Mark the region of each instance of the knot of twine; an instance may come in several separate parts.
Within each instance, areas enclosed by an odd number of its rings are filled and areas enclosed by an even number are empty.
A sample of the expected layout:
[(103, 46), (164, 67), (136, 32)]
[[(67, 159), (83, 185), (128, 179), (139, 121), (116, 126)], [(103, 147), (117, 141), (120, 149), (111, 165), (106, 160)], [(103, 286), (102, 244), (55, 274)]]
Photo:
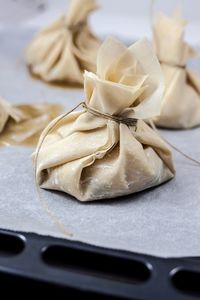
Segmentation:
[(160, 65), (161, 64), (164, 64), (172, 67), (184, 69), (186, 68), (186, 65), (172, 64), (174, 63), (165, 62), (161, 60), (159, 60)]
[(84, 109), (88, 112), (95, 116), (104, 118), (110, 120), (114, 121), (119, 124), (121, 123), (126, 125), (129, 126), (133, 126), (136, 130), (137, 122), (138, 120), (134, 118), (122, 117), (114, 115), (106, 114), (108, 113), (103, 113), (87, 106), (85, 102), (82, 102), (81, 104)]

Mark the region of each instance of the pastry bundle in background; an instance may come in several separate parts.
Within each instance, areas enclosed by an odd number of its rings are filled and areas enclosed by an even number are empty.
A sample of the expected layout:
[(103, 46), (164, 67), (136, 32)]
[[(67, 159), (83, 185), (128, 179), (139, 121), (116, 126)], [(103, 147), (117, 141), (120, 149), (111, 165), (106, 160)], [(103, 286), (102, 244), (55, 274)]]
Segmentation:
[(14, 145), (25, 144), (31, 146), (36, 145), (39, 137), (41, 133), (51, 120), (61, 113), (62, 109), (61, 105), (45, 104), (36, 104), (32, 105), (30, 104), (12, 105), (8, 102), (1, 98), (0, 99), (0, 146), (7, 145)]
[(184, 34), (186, 22), (181, 18), (181, 14), (178, 10), (171, 18), (163, 14), (159, 13), (155, 19), (153, 30), (155, 49), (163, 71), (166, 86), (164, 95), (164, 99), (160, 116), (155, 119), (155, 124), (162, 127), (179, 129), (184, 128), (189, 128), (200, 125), (200, 76), (194, 72), (188, 69), (186, 64), (189, 58), (195, 58), (197, 54), (194, 49), (187, 44), (184, 40)]
[[(133, 193), (158, 185), (172, 178), (175, 173), (172, 160), (171, 152), (168, 146), (143, 120), (154, 117), (159, 114), (164, 89), (162, 72), (158, 61), (150, 45), (146, 40), (140, 41), (128, 48), (114, 39), (107, 39), (100, 48), (97, 59), (97, 73), (86, 72), (84, 77), (85, 99), (86, 109), (68, 114), (58, 121), (54, 120), (46, 129), (41, 136), (38, 147), (35, 154), (37, 183), (43, 188), (62, 191), (72, 195), (81, 201), (85, 201), (112, 198)], [(128, 122), (129, 118), (136, 121), (134, 126)]]
[(97, 8), (96, 0), (72, 0), (67, 14), (61, 17), (52, 24), (37, 34), (28, 47), (26, 53), (26, 62), (31, 72), (45, 81), (50, 82), (59, 82), (71, 84), (83, 84), (83, 72), (85, 69), (96, 72), (96, 57), (100, 42), (98, 38), (93, 34), (88, 24), (88, 15)]

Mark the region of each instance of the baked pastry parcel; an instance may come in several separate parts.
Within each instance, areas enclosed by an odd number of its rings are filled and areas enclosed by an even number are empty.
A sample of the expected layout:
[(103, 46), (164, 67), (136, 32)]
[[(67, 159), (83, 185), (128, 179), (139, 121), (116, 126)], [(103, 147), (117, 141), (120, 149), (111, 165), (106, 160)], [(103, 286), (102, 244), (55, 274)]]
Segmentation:
[(21, 144), (29, 146), (35, 146), (37, 143), (40, 135), (43, 130), (48, 124), (48, 123), (62, 112), (62, 108), (60, 105), (46, 104), (33, 104), (35, 105), (28, 104), (12, 105), (8, 102), (1, 98), (0, 99), (0, 146), (11, 145), (19, 145)]
[(161, 65), (165, 80), (166, 89), (165, 87), (164, 99), (160, 116), (154, 120), (156, 125), (168, 128), (175, 128), (179, 129), (184, 128), (191, 128), (200, 125), (200, 76), (188, 68), (186, 64), (187, 64), (188, 59), (197, 57), (197, 52), (184, 41), (184, 34), (186, 23), (181, 16), (180, 10), (178, 11), (171, 17), (167, 16), (161, 13), (155, 18), (153, 29), (154, 43), (157, 55)]
[(36, 167), (36, 178), (38, 183), (42, 188), (66, 192), (81, 201), (87, 201), (118, 197), (140, 191), (160, 184), (174, 177), (175, 171), (173, 165), (171, 152), (168, 146), (155, 131), (146, 124), (144, 120), (159, 114), (164, 87), (162, 73), (159, 63), (149, 43), (145, 39), (138, 42), (128, 48), (115, 39), (109, 38), (102, 45), (98, 53), (97, 62), (97, 73), (85, 72), (84, 79), (85, 101), (83, 110), (67, 114), (50, 124), (41, 135), (37, 150), (34, 155)]
[(96, 69), (96, 58), (98, 49), (100, 45), (100, 41), (92, 32), (88, 23), (88, 15), (97, 8), (96, 0), (72, 0), (68, 12), (57, 20), (55, 22), (38, 33), (28, 47), (26, 53), (26, 62), (31, 72), (35, 75), (48, 82), (76, 84), (83, 84), (83, 73), (85, 69), (94, 72)]

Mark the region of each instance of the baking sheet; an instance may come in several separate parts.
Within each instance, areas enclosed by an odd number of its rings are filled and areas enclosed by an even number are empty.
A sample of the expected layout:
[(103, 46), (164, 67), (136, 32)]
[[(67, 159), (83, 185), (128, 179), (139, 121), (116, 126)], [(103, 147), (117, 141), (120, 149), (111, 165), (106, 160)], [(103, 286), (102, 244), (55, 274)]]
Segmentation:
[[(72, 239), (100, 246), (137, 252), (164, 257), (200, 256), (200, 168), (175, 152), (174, 156), (177, 172), (175, 179), (161, 186), (132, 195), (113, 200), (108, 200), (84, 204), (80, 203), (68, 195), (44, 190), (42, 194), (50, 209), (64, 225), (67, 230), (73, 233)], [(42, 205), (35, 188), (32, 163), (30, 156), (34, 149), (19, 147), (0, 148), (0, 228), (31, 232), (66, 238), (54, 224)], [(33, 33), (32, 29), (13, 29), (0, 31), (0, 95), (13, 103), (49, 101), (53, 103), (57, 102), (65, 105), (66, 110), (73, 107), (83, 99), (83, 89), (65, 89), (50, 86), (31, 78), (26, 69), (23, 58), (24, 47), (31, 38)], [(195, 158), (200, 159), (200, 128), (186, 131), (162, 131), (163, 135), (172, 143), (183, 151)]]

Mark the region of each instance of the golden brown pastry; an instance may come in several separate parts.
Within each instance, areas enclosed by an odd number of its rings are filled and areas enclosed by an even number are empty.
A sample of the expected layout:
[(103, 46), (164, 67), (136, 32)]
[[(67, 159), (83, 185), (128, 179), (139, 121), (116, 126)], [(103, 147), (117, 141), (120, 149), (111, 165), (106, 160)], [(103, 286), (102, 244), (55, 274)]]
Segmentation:
[(97, 8), (96, 0), (72, 0), (67, 14), (61, 17), (51, 25), (46, 28), (37, 34), (27, 49), (26, 54), (26, 61), (32, 73), (40, 77), (45, 81), (50, 82), (63, 82), (68, 83), (83, 84), (83, 72), (85, 69), (89, 71), (96, 71), (96, 59), (97, 51), (100, 45), (100, 41), (92, 32), (88, 24), (88, 15)]
[(175, 128), (179, 129), (184, 128), (189, 128), (200, 125), (200, 76), (196, 73), (188, 69), (186, 64), (188, 59), (198, 56), (194, 49), (189, 46), (184, 40), (184, 34), (186, 22), (182, 18), (180, 12), (176, 12), (172, 18), (159, 13), (155, 20), (153, 29), (154, 39), (154, 43), (157, 55), (161, 65), (165, 80), (165, 85), (166, 85), (161, 113), (161, 115), (154, 120), (156, 125), (168, 128)]
[(26, 104), (13, 106), (2, 98), (0, 98), (0, 146), (7, 145), (16, 145), (23, 144), (33, 146), (37, 144), (39, 136), (43, 130), (48, 124), (51, 120), (55, 118), (62, 111), (62, 107), (60, 105), (46, 104), (33, 104), (35, 105)]
[(44, 131), (41, 137), (35, 154), (36, 172), (37, 182), (42, 188), (61, 191), (68, 193), (81, 201), (88, 201), (116, 197), (133, 193), (158, 185), (172, 178), (175, 173), (172, 160), (171, 152), (168, 146), (143, 120), (159, 115), (164, 87), (162, 73), (159, 63), (150, 45), (146, 40), (140, 41), (128, 48), (118, 41), (111, 38), (106, 40), (100, 48), (97, 59), (97, 74), (86, 72), (84, 84), (85, 92), (85, 109), (81, 111), (70, 113), (62, 118), (54, 120)]

